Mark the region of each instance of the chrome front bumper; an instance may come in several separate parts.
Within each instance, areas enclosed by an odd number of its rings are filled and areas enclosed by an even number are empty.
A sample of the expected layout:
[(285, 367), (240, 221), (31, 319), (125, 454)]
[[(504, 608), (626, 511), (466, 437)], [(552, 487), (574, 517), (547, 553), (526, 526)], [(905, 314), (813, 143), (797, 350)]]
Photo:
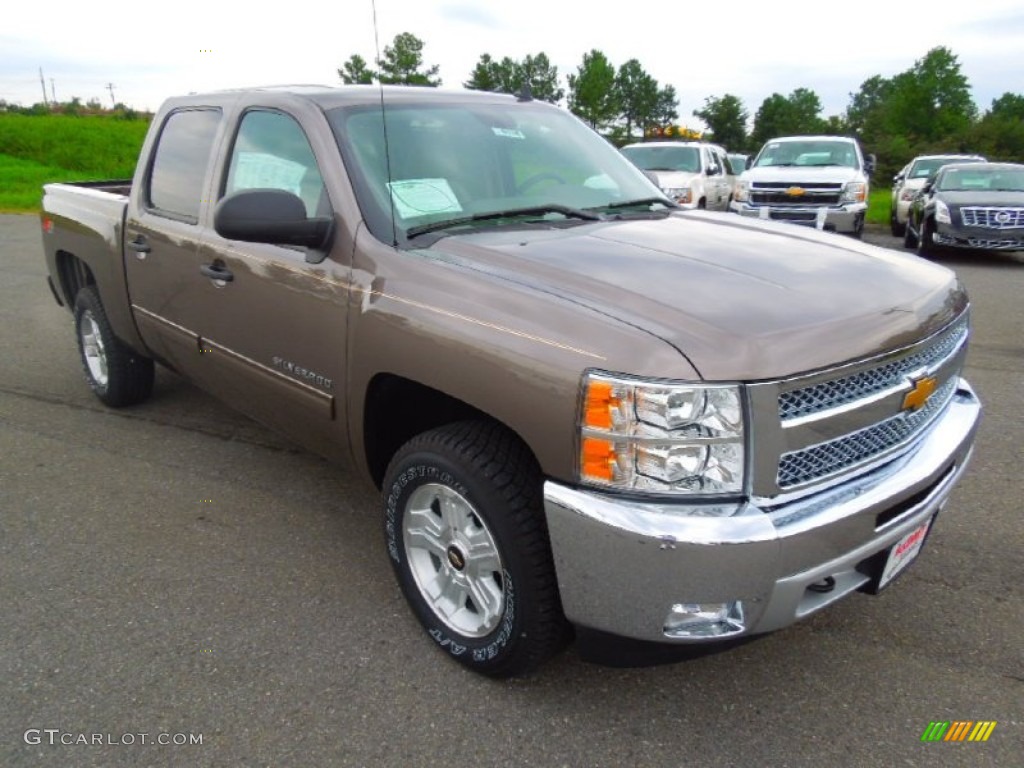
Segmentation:
[[(955, 396), (943, 413), (907, 450), (887, 464), (849, 482), (777, 507), (751, 501), (727, 505), (639, 502), (572, 488), (549, 480), (544, 487), (545, 506), (563, 607), (568, 619), (579, 626), (625, 638), (664, 643), (689, 643), (703, 638), (680, 638), (666, 633), (666, 619), (674, 605), (742, 603), (742, 617), (735, 635), (752, 635), (782, 628), (870, 584), (877, 557), (940, 510), (968, 461), (982, 407), (969, 385), (961, 379)], [(808, 588), (827, 582), (833, 585), (829, 591)]]
[(773, 221), (783, 221), (812, 227), (817, 226), (817, 218), (821, 209), (825, 210), (824, 228), (842, 233), (851, 233), (857, 231), (866, 214), (867, 205), (863, 203), (851, 203), (840, 207), (752, 205), (733, 201), (730, 205), (730, 210), (749, 218), (766, 218)]

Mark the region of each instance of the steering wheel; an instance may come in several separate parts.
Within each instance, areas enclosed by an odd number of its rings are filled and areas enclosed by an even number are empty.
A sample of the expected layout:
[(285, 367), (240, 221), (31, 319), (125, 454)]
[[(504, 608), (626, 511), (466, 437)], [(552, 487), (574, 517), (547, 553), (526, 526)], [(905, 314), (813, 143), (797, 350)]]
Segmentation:
[(542, 172), (526, 178), (522, 183), (518, 185), (517, 190), (521, 193), (525, 193), (527, 189), (535, 185), (544, 181), (552, 181), (563, 185), (568, 184), (566, 180), (558, 174), (551, 172)]

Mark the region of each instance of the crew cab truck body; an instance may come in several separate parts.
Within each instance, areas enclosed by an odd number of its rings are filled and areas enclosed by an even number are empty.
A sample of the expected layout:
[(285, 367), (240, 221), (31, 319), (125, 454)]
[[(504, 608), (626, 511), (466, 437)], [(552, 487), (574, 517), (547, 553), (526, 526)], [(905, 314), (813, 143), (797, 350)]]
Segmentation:
[(869, 193), (869, 177), (875, 163), (872, 158), (865, 159), (856, 139), (837, 136), (795, 136), (777, 138), (766, 142), (747, 170), (737, 178), (731, 210), (744, 216), (785, 221), (860, 236), (863, 229)]
[(558, 650), (575, 626), (585, 654), (613, 646), (660, 650), (776, 630), (851, 593), (883, 588), (913, 560), (967, 461), (981, 407), (961, 374), (969, 332), (968, 299), (951, 271), (913, 257), (774, 223), (679, 209), (605, 141), (556, 106), (493, 94), (357, 87), (337, 89), (260, 89), (173, 98), (156, 114), (131, 185), (47, 185), (42, 206), (43, 243), (54, 295), (73, 312), (86, 380), (103, 402), (120, 407), (142, 402), (152, 390), (154, 360), (171, 367), (228, 404), (327, 456), (349, 461), (381, 488), (385, 548), (410, 606), (436, 644), (468, 667), (496, 677), (524, 673)]

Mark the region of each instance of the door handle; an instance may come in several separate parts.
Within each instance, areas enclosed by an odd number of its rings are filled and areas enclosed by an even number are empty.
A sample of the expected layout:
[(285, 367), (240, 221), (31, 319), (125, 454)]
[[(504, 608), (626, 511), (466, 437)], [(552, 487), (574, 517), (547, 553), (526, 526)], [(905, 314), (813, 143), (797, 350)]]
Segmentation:
[(233, 273), (221, 264), (214, 263), (212, 264), (204, 264), (200, 266), (200, 271), (203, 275), (212, 279), (225, 282), (229, 282), (233, 280)]
[(149, 253), (151, 249), (144, 235), (138, 233), (134, 238), (127, 243), (129, 248), (137, 253), (142, 254)]

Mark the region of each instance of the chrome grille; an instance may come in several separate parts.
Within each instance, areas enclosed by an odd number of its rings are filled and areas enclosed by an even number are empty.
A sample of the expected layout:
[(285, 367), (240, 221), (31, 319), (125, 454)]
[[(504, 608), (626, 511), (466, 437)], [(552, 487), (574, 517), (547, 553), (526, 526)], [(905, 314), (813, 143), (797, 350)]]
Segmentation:
[(926, 347), (903, 357), (847, 377), (824, 382), (783, 393), (779, 396), (779, 416), (784, 423), (790, 420), (823, 412), (873, 395), (904, 383), (909, 375), (922, 369), (933, 368), (954, 353), (965, 340), (968, 332), (968, 322), (965, 316)]
[(960, 212), (964, 226), (970, 226), (997, 229), (1024, 228), (1024, 208), (996, 207), (961, 207)]
[(780, 488), (787, 488), (823, 478), (881, 454), (918, 433), (947, 405), (955, 392), (958, 379), (952, 376), (928, 400), (924, 407), (914, 412), (902, 413), (872, 426), (834, 440), (781, 455), (777, 481)]

